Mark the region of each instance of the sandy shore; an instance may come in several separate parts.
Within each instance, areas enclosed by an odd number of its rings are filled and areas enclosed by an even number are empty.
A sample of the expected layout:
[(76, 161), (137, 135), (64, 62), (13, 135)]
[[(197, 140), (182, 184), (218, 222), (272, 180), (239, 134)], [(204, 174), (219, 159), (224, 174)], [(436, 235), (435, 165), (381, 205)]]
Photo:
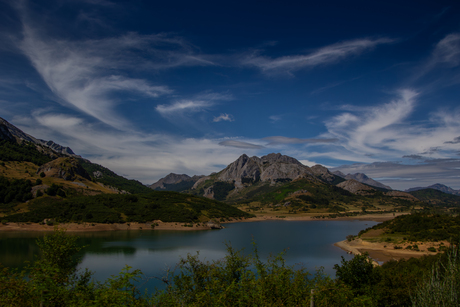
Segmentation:
[[(365, 252), (369, 253), (370, 257), (379, 263), (382, 263), (391, 260), (408, 259), (414, 257), (418, 258), (427, 255), (434, 255), (437, 253), (427, 251), (426, 249), (434, 245), (434, 243), (424, 243), (423, 249), (419, 251), (404, 249), (404, 244), (402, 249), (394, 249), (394, 244), (384, 243), (380, 243), (370, 242), (360, 239), (354, 239), (356, 240), (348, 241), (346, 240), (335, 243), (334, 245), (348, 252), (350, 252), (356, 255), (359, 255)], [(423, 243), (419, 243), (420, 246)]]
[(393, 216), (393, 213), (377, 214), (372, 214), (360, 215), (348, 217), (341, 217), (328, 219), (316, 218), (312, 215), (287, 215), (281, 218), (273, 215), (264, 214), (260, 214), (256, 213), (256, 217), (242, 220), (237, 220), (226, 222), (224, 223), (243, 222), (249, 222), (268, 221), (273, 220), (296, 221), (321, 221), (328, 220), (326, 221), (345, 220), (360, 220), (381, 222), (393, 219), (397, 216), (402, 215), (409, 214), (407, 213), (395, 213)]

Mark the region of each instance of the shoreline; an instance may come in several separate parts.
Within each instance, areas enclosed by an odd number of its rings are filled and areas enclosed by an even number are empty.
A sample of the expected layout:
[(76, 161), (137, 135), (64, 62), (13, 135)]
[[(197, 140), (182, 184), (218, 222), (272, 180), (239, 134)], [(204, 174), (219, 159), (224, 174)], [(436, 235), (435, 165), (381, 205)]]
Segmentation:
[[(120, 224), (120, 223), (109, 224), (101, 223), (59, 223), (56, 227), (65, 229), (69, 232), (89, 232), (106, 231), (129, 230), (161, 230), (184, 231), (207, 230), (214, 229), (205, 223), (193, 224), (193, 227), (183, 226), (188, 223), (176, 222), (172, 222), (152, 221), (154, 222), (142, 223), (133, 222)], [(382, 222), (394, 218), (393, 214), (388, 213), (386, 214), (372, 214), (347, 217), (342, 217), (330, 219), (320, 219), (309, 216), (298, 216), (278, 217), (264, 214), (260, 214), (254, 218), (242, 219), (235, 219), (228, 221), (220, 222), (220, 224), (247, 222), (276, 221), (316, 221), (355, 220), (364, 220)], [(0, 224), (0, 232), (21, 231), (29, 231), (48, 232), (54, 230), (54, 226), (44, 225), (37, 223), (13, 222), (9, 222), (6, 224)], [(150, 225), (157, 224), (153, 229)]]
[[(394, 245), (392, 244), (377, 242), (377, 243), (365, 241), (361, 239), (355, 239), (350, 241), (346, 240), (334, 243), (334, 245), (349, 253), (356, 255), (361, 255), (366, 252), (368, 253), (370, 258), (374, 260), (374, 265), (380, 265), (385, 262), (392, 260), (408, 259), (414, 257), (418, 258), (422, 257), (426, 255), (436, 255), (438, 252), (430, 252), (426, 250), (417, 251), (413, 250), (401, 249), (394, 249)], [(431, 243), (425, 243), (425, 248), (427, 248), (434, 245)]]

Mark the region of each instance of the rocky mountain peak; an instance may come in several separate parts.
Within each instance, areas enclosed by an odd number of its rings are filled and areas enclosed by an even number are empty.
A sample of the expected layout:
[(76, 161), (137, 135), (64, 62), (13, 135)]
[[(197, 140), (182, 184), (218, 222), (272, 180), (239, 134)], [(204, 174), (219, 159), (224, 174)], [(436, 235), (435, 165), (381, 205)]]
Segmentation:
[(235, 181), (237, 188), (244, 181), (248, 182), (267, 181), (271, 181), (273, 182), (280, 179), (288, 179), (292, 180), (303, 177), (315, 179), (310, 168), (302, 164), (294, 158), (282, 155), (279, 153), (273, 153), (260, 158), (256, 157), (249, 157), (245, 154), (241, 155), (238, 159), (229, 165), (222, 171), (218, 175), (218, 180), (228, 182)]

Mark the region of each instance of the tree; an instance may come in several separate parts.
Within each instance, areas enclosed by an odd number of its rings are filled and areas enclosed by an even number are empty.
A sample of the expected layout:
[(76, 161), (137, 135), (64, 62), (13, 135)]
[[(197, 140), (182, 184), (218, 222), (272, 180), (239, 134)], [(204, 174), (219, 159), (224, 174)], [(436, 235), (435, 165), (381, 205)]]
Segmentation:
[(357, 295), (363, 295), (373, 285), (377, 283), (379, 279), (379, 273), (375, 270), (372, 259), (369, 257), (368, 252), (360, 255), (355, 255), (353, 259), (347, 262), (342, 255), (341, 265), (335, 264), (334, 268), (336, 271), (336, 275), (338, 280), (350, 286)]

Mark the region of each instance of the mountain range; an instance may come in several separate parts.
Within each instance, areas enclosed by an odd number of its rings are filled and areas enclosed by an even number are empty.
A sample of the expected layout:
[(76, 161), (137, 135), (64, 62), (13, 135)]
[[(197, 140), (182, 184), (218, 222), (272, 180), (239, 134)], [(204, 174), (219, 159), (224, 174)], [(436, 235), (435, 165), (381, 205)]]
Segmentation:
[[(135, 180), (129, 180), (100, 165), (95, 164), (77, 155), (68, 147), (61, 146), (52, 141), (39, 140), (0, 118), (0, 140), (4, 143), (0, 157), (1, 161), (29, 161), (14, 172), (7, 173), (15, 178), (25, 178), (33, 172), (44, 177), (45, 185), (40, 189), (45, 190), (46, 185), (59, 184), (64, 188), (78, 190), (84, 194), (113, 193), (148, 193), (153, 190), (162, 191), (176, 191), (234, 204), (248, 203), (252, 202), (275, 205), (291, 203), (304, 210), (310, 210), (311, 206), (318, 206), (333, 210), (345, 209), (344, 205), (353, 203), (359, 208), (365, 206), (376, 207), (380, 203), (395, 206), (408, 206), (414, 202), (424, 201), (436, 205), (441, 205), (446, 201), (452, 205), (460, 204), (457, 198), (446, 198), (437, 194), (414, 191), (394, 191), (389, 187), (360, 173), (346, 175), (340, 172), (330, 172), (326, 167), (319, 165), (308, 167), (292, 157), (276, 153), (260, 157), (250, 157), (244, 154), (220, 171), (209, 175), (192, 176), (171, 173), (150, 186), (146, 186)], [(24, 154), (17, 157), (8, 156), (8, 144), (23, 144), (11, 150), (27, 150), (28, 160), (24, 158)], [(435, 184), (433, 188), (453, 194), (457, 191)], [(41, 187), (34, 187), (34, 197)], [(34, 170), (33, 164), (38, 165)], [(6, 169), (12, 169), (11, 165)]]

